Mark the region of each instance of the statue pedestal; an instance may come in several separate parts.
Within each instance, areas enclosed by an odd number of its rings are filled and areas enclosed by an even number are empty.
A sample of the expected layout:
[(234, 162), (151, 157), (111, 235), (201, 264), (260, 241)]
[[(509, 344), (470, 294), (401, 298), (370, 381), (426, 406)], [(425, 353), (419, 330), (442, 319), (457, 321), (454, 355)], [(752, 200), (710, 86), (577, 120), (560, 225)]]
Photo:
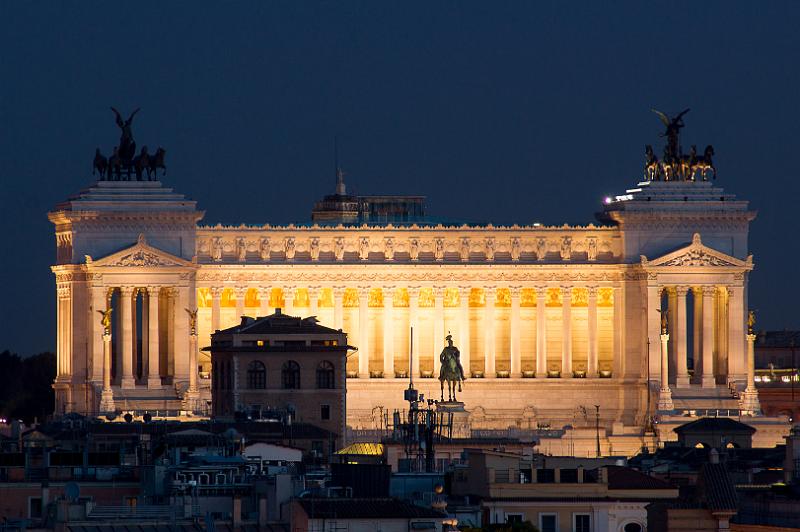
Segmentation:
[(113, 391), (109, 388), (107, 389), (103, 389), (101, 393), (101, 399), (99, 409), (101, 413), (111, 413), (116, 411), (115, 402), (113, 396)]
[(446, 402), (438, 402), (436, 405), (436, 413), (442, 415), (442, 423), (445, 424), (449, 421), (450, 416), (452, 416), (452, 438), (467, 438), (471, 437), (471, 427), (469, 421), (469, 413), (465, 410), (463, 402), (457, 401), (448, 401)]

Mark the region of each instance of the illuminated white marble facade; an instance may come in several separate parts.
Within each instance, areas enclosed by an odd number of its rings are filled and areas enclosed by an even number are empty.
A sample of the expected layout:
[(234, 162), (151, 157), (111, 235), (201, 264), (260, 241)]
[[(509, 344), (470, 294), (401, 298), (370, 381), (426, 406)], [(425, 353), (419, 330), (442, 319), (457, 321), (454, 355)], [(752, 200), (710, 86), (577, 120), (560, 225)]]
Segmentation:
[[(238, 323), (240, 315), (261, 316), (280, 306), (288, 315), (316, 315), (323, 324), (344, 329), (358, 350), (348, 360), (348, 423), (354, 430), (375, 428), (376, 411), (401, 408), (409, 370), (424, 393), (438, 397), (438, 354), (448, 333), (453, 335), (469, 378), (461, 395), (475, 428), (497, 429), (573, 423), (582, 406), (600, 404), (603, 424), (620, 436), (635, 434), (646, 416), (648, 377), (657, 391), (661, 374), (659, 308), (670, 315), (666, 384), (675, 393), (687, 388), (744, 389), (747, 375), (745, 336), (748, 273), (754, 267), (747, 246), (748, 223), (755, 217), (746, 204), (708, 182), (649, 182), (605, 203), (603, 225), (543, 227), (539, 226), (250, 226), (202, 226), (196, 204), (156, 182), (100, 182), (54, 209), (49, 215), (56, 228), (58, 321), (58, 374), (55, 385), (58, 411), (99, 412), (103, 377), (103, 339), (97, 310), (113, 306), (112, 387), (117, 409), (141, 409), (180, 399), (189, 385), (191, 333), (186, 309), (198, 308), (197, 347), (208, 345), (210, 332)], [(207, 394), (209, 360), (200, 357), (200, 395)], [(410, 327), (414, 327), (414, 360), (409, 364)]]

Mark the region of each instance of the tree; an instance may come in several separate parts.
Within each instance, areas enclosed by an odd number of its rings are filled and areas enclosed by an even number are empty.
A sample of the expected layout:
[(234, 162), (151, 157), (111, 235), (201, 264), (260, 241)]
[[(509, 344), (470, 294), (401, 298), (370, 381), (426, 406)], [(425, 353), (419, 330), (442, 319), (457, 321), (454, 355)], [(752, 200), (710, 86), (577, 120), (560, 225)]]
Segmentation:
[(56, 356), (52, 353), (46, 352), (24, 358), (7, 350), (0, 353), (0, 417), (8, 419), (21, 419), (27, 423), (33, 422), (37, 418), (42, 421), (53, 412), (54, 400), (54, 393), (52, 386), (56, 370)]

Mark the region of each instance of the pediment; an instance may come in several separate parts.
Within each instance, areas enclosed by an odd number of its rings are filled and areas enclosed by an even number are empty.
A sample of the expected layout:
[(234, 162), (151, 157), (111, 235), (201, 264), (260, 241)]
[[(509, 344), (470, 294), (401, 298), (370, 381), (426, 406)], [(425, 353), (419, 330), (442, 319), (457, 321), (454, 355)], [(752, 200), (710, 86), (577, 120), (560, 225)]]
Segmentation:
[(95, 267), (138, 267), (142, 268), (157, 267), (178, 267), (182, 268), (195, 266), (192, 262), (188, 261), (159, 249), (148, 244), (144, 236), (140, 234), (137, 243), (130, 247), (106, 256), (100, 259), (94, 260), (90, 256), (86, 255), (86, 264)]
[(703, 244), (699, 233), (695, 233), (691, 244), (687, 246), (655, 259), (649, 261), (646, 256), (641, 255), (641, 264), (646, 267), (708, 267), (746, 269), (752, 269), (752, 256), (748, 256), (747, 260), (743, 261), (737, 258), (718, 251)]

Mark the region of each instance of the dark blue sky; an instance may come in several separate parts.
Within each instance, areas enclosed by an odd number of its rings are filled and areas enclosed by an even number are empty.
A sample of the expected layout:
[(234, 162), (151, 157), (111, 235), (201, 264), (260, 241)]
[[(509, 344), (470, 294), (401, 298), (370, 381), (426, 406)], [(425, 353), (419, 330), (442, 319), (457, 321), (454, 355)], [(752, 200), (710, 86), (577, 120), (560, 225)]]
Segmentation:
[(751, 278), (750, 305), (760, 310), (760, 327), (798, 327), (798, 224), (800, 96), (800, 2), (690, 2), (653, 5), (648, 2), (567, 4), (563, 2), (319, 2), (152, 2), (118, 3), (5, 1), (0, 10), (0, 162), (3, 240), (0, 347), (28, 353), (54, 348), (55, 289), (49, 266), (54, 260), (54, 236), (45, 214), (57, 202), (91, 183), (91, 161), (96, 145), (107, 151), (119, 140), (109, 104), (126, 111), (142, 106), (133, 126), (138, 143), (167, 148), (167, 184), (199, 201), (209, 221), (260, 223), (307, 219), (313, 200), (333, 188), (333, 136), (339, 136), (341, 162), (352, 190), (361, 193), (407, 193), (428, 195), (428, 211), (436, 217), (501, 222), (588, 223), (605, 195), (621, 192), (640, 178), (644, 144), (661, 144), (661, 126), (650, 107), (676, 111), (690, 106), (683, 146), (714, 144), (720, 184), (760, 211), (750, 233), (756, 268)]

